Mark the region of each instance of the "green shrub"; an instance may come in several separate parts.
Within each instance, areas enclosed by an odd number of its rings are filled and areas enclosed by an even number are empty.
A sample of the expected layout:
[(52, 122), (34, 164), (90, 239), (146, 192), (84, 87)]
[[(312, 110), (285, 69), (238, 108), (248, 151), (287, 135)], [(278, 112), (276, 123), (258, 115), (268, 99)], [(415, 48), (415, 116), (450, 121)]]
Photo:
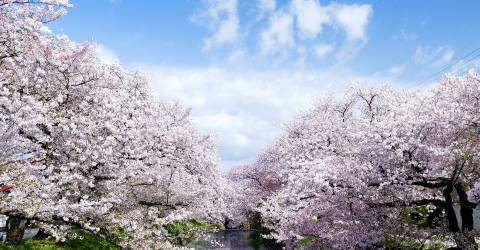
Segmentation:
[(120, 250), (121, 248), (102, 237), (86, 231), (82, 230), (77, 230), (73, 233), (77, 236), (67, 240), (63, 242), (55, 242), (54, 240), (46, 239), (37, 239), (37, 238), (22, 240), (19, 245), (5, 244), (0, 244), (0, 250)]
[(175, 221), (163, 226), (167, 233), (169, 241), (174, 244), (180, 246), (184, 246), (191, 242), (197, 237), (199, 233), (204, 232), (212, 231), (218, 229), (220, 229), (224, 226), (207, 224), (199, 221), (195, 219), (188, 219), (190, 220)]
[(248, 241), (250, 245), (256, 249), (258, 249), (265, 244), (265, 239), (260, 232), (254, 232), (248, 236)]
[(302, 240), (298, 241), (296, 246), (298, 250), (299, 249), (302, 249), (312, 243), (315, 239), (313, 236), (305, 236)]

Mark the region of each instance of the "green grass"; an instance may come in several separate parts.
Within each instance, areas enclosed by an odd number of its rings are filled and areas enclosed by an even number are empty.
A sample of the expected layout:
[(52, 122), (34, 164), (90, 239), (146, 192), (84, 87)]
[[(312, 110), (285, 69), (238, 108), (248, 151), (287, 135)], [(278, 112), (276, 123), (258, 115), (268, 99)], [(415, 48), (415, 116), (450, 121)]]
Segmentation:
[(63, 249), (56, 245), (55, 241), (47, 240), (39, 240), (30, 239), (26, 240), (23, 240), (19, 245), (5, 244), (0, 244), (0, 250), (12, 250), (16, 249), (23, 250), (48, 250), (59, 249)]
[[(125, 231), (120, 228), (110, 235), (108, 239), (83, 230), (75, 230), (73, 234), (77, 237), (73, 237), (63, 242), (59, 242), (49, 239), (34, 238), (32, 239), (22, 240), (20, 244), (16, 245), (0, 243), (0, 250), (74, 250), (120, 250), (121, 248), (116, 245), (115, 242), (119, 242), (129, 238), (129, 235)], [(216, 229), (223, 229), (223, 225), (215, 225), (204, 223), (195, 219), (188, 219), (190, 220), (175, 221), (164, 226), (163, 227), (167, 233), (169, 241), (174, 244), (180, 246), (184, 246), (194, 240), (198, 235), (198, 233), (212, 231)]]
[(0, 250), (120, 250), (121, 248), (112, 243), (105, 239), (97, 235), (82, 230), (78, 230), (74, 233), (79, 237), (75, 238), (69, 239), (63, 242), (55, 242), (54, 240), (44, 239), (31, 239), (23, 240), (19, 245), (5, 244), (0, 244)]
[(401, 249), (422, 250), (432, 250), (443, 249), (445, 248), (444, 244), (443, 244), (439, 242), (435, 242), (427, 243), (412, 239), (400, 239), (394, 236), (389, 236), (380, 244), (383, 246), (387, 248), (388, 249)]

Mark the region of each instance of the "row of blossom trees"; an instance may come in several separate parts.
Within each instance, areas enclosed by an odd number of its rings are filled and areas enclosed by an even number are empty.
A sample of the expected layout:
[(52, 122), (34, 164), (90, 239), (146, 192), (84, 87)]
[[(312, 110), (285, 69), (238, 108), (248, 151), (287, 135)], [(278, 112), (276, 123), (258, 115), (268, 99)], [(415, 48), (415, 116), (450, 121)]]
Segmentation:
[(236, 207), (239, 214), (244, 216), (253, 210), (261, 213), (263, 225), (270, 230), (270, 236), (292, 248), (300, 246), (313, 249), (334, 248), (338, 249), (379, 247), (387, 242), (433, 242), (437, 239), (455, 244), (462, 249), (478, 249), (475, 240), (476, 232), (473, 227), (473, 211), (479, 199), (480, 185), (473, 185), (479, 179), (480, 101), (480, 74), (470, 72), (461, 77), (446, 75), (439, 85), (426, 90), (400, 90), (390, 86), (371, 88), (353, 86), (343, 98), (325, 98), (317, 102), (313, 109), (300, 115), (296, 120), (286, 126), (285, 133), (263, 152), (253, 166), (234, 168), (230, 174), (231, 179), (240, 180), (246, 192), (243, 198), (249, 201), (239, 203)]
[(67, 0), (0, 0), (0, 187), (0, 214), (9, 215), (7, 241), (18, 242), (27, 223), (31, 221), (59, 240), (68, 237), (72, 228), (79, 228), (116, 239), (118, 244), (126, 248), (145, 249), (170, 248), (163, 226), (175, 220), (198, 218), (213, 222), (222, 220), (225, 212), (223, 181), (216, 165), (216, 152), (212, 139), (199, 133), (192, 125), (188, 110), (175, 103), (160, 102), (151, 95), (151, 90), (143, 77), (136, 73), (130, 73), (118, 66), (105, 64), (99, 58), (91, 44), (74, 43), (64, 36), (52, 33), (46, 25), (62, 16), (70, 5)]

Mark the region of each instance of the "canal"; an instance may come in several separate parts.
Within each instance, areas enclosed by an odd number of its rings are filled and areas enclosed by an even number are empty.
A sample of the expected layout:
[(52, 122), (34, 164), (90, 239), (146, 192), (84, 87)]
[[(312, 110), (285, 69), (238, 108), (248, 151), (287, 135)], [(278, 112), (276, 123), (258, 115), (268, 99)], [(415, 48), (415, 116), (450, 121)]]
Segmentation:
[(281, 245), (276, 244), (273, 240), (267, 240), (260, 237), (260, 233), (256, 231), (246, 230), (240, 230), (232, 229), (230, 230), (222, 230), (204, 235), (188, 245), (187, 247), (198, 249), (230, 250), (269, 250), (282, 249)]

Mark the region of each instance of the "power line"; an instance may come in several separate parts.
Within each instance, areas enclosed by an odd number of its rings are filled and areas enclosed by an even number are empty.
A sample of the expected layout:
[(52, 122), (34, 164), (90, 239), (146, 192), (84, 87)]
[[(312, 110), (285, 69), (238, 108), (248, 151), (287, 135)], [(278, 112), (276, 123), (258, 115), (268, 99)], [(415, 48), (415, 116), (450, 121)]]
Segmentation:
[[(462, 61), (463, 60), (480, 51), (480, 46), (461, 58), (450, 64), (440, 70), (429, 76), (429, 77), (415, 85), (415, 86), (420, 87), (426, 83), (427, 83), (436, 78), (440, 74), (445, 73), (443, 72), (451, 68)], [(480, 56), (480, 53), (465, 62), (465, 63), (463, 67), (465, 67), (467, 63), (472, 61)]]
[(453, 72), (455, 74), (459, 72), (462, 68), (466, 68), (467, 66), (473, 62), (474, 62), (474, 60), (480, 57), (480, 54), (478, 54), (468, 60), (463, 63), (465, 64), (461, 65), (463, 66), (457, 69), (457, 70)]

